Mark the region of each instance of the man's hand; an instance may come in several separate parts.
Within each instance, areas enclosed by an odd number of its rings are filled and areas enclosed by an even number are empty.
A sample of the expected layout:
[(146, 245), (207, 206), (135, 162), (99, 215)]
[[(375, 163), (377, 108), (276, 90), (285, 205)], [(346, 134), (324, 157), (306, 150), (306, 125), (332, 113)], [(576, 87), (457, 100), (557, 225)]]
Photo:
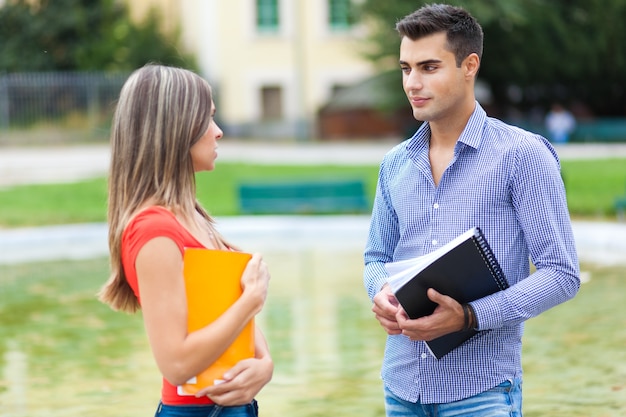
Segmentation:
[(381, 289), (379, 293), (374, 297), (373, 302), (372, 310), (374, 313), (376, 318), (386, 332), (390, 335), (402, 334), (396, 318), (399, 310), (399, 304), (388, 284), (385, 284)]
[(429, 341), (446, 334), (461, 330), (464, 325), (464, 315), (462, 306), (457, 301), (450, 297), (441, 294), (430, 287), (427, 294), (430, 300), (439, 304), (431, 315), (412, 320), (407, 315), (403, 309), (399, 307), (396, 317), (396, 321), (400, 329), (402, 334), (408, 337), (412, 340), (422, 340)]

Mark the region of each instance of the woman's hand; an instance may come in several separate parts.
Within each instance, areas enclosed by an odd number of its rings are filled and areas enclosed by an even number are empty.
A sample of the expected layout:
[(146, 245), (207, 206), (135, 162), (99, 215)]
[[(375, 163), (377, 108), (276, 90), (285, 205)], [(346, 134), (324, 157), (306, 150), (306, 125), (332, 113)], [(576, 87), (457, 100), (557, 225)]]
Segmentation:
[(197, 393), (196, 397), (208, 396), (215, 403), (224, 406), (229, 406), (242, 405), (250, 403), (262, 388), (270, 381), (273, 371), (273, 364), (270, 358), (252, 358), (240, 361), (232, 368), (224, 374), (223, 378), (224, 382), (205, 388)]
[(243, 295), (252, 299), (255, 306), (255, 310), (254, 314), (260, 312), (265, 302), (270, 278), (270, 274), (268, 268), (261, 255), (257, 253), (252, 256), (247, 265), (243, 273), (241, 280)]
[(223, 375), (224, 382), (220, 384), (205, 388), (197, 393), (195, 397), (207, 396), (215, 403), (226, 406), (241, 405), (249, 403), (267, 383), (271, 380), (274, 368), (268, 346), (264, 336), (260, 329), (256, 326), (255, 333), (255, 358), (247, 359), (240, 361)]

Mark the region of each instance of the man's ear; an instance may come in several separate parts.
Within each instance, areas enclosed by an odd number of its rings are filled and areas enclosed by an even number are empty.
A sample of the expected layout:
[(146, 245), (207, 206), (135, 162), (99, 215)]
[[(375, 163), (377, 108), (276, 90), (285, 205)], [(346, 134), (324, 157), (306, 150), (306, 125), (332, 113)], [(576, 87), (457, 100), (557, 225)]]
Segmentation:
[(476, 53), (472, 53), (465, 58), (462, 65), (465, 72), (466, 78), (473, 78), (477, 75), (480, 65), (480, 59)]

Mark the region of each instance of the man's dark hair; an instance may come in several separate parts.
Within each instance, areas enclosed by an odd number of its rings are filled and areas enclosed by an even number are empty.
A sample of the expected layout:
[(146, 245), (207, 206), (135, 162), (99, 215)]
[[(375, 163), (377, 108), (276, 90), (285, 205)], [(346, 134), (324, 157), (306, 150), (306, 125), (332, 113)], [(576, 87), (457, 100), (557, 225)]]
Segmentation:
[(472, 53), (476, 53), (481, 59), (483, 48), (483, 32), (479, 23), (465, 10), (461, 8), (443, 4), (433, 4), (425, 6), (406, 16), (396, 23), (396, 28), (401, 38), (405, 36), (412, 40), (416, 40), (420, 38), (438, 33), (445, 32), (447, 36), (447, 47), (455, 56), (455, 60), (458, 68), (466, 57)]

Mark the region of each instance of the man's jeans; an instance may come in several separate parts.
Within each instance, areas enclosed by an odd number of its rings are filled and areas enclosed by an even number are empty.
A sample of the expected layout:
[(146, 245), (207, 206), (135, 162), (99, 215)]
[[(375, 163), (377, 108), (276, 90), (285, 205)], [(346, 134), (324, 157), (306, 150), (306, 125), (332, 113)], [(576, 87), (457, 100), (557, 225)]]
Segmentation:
[(385, 387), (385, 404), (387, 417), (522, 417), (522, 396), (521, 379), (516, 379), (512, 381), (506, 381), (494, 388), (474, 396), (459, 401), (443, 404), (424, 404), (407, 402), (395, 396), (390, 390)]

